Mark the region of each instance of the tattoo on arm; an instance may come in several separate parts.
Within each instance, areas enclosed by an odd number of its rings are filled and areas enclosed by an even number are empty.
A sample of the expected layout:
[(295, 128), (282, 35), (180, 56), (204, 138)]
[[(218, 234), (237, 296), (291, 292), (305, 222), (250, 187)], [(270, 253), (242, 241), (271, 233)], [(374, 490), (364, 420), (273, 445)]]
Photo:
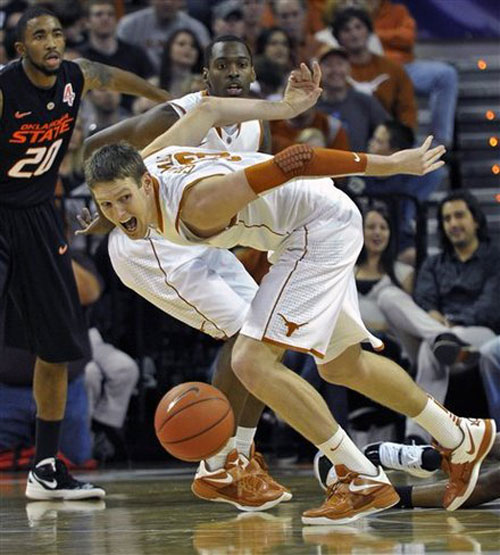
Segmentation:
[(84, 59), (79, 59), (77, 61), (85, 77), (85, 86), (86, 90), (97, 88), (107, 88), (111, 84), (113, 76), (112, 73), (112, 68), (106, 65)]

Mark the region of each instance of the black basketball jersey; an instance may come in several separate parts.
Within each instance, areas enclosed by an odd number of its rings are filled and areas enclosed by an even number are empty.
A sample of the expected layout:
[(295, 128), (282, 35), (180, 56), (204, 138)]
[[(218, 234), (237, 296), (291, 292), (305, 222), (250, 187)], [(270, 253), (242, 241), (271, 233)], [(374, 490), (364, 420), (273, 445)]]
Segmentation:
[(3, 96), (3, 110), (0, 121), (0, 205), (19, 207), (36, 205), (48, 199), (53, 195), (60, 164), (67, 150), (77, 116), (84, 84), (83, 72), (75, 62), (63, 61), (57, 76), (56, 84), (49, 89), (37, 87), (29, 80), (22, 67), (21, 61), (17, 60), (0, 69), (0, 86)]

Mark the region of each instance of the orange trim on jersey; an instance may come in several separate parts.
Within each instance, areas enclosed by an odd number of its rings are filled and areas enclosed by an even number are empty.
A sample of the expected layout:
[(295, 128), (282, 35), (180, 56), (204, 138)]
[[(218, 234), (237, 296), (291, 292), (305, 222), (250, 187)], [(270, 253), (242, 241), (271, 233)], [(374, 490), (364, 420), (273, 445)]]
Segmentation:
[(235, 222), (237, 225), (241, 224), (248, 229), (255, 228), (260, 228), (264, 227), (265, 228), (272, 233), (277, 235), (281, 237), (285, 237), (289, 234), (285, 233), (281, 233), (273, 230), (266, 224), (256, 224), (250, 225), (245, 222), (242, 220), (238, 220)]
[[(148, 238), (159, 268), (165, 278), (166, 285), (174, 290), (178, 297), (190, 307), (199, 315), (206, 321), (210, 322), (212, 325), (224, 335), (224, 339), (228, 339), (228, 336), (225, 331), (218, 326), (213, 320), (209, 318), (203, 313), (193, 304), (183, 297), (175, 287), (168, 281), (168, 277), (167, 273), (162, 266), (161, 262), (151, 238)], [(204, 323), (203, 321), (200, 331), (203, 331)]]
[(280, 347), (304, 353), (309, 354), (309, 353), (319, 358), (324, 359), (325, 355), (314, 349), (303, 348), (288, 344), (284, 343), (265, 337), (263, 337), (261, 341), (267, 343)]
[(205, 176), (201, 177), (187, 184), (183, 191), (177, 212), (175, 220), (175, 229), (179, 234), (179, 224), (181, 212), (186, 198), (186, 193), (194, 186), (201, 181), (205, 179), (217, 176), (222, 176), (226, 174), (212, 174)]
[(281, 289), (271, 310), (270, 315), (264, 329), (263, 335), (265, 336), (271, 320), (273, 316), (274, 311), (285, 289), (287, 284), (296, 270), (299, 262), (303, 260), (303, 259), (307, 253), (308, 241), (308, 231), (306, 226), (304, 226), (305, 238), (304, 252), (294, 265)]
[(187, 112), (185, 108), (172, 101), (170, 101), (169, 104), (175, 107), (181, 111), (184, 116)]
[(158, 228), (162, 234), (164, 232), (163, 225), (163, 217), (160, 205), (160, 201), (159, 190), (160, 185), (158, 180), (155, 176), (151, 176), (152, 178), (154, 195), (156, 206), (157, 215), (158, 223)]
[(379, 347), (373, 347), (375, 351), (380, 352), (384, 350), (385, 349), (385, 345), (384, 343)]
[(264, 141), (265, 134), (264, 125), (262, 121), (263, 120), (258, 120), (260, 129), (260, 135), (258, 145), (258, 150), (260, 151), (262, 147), (262, 145)]

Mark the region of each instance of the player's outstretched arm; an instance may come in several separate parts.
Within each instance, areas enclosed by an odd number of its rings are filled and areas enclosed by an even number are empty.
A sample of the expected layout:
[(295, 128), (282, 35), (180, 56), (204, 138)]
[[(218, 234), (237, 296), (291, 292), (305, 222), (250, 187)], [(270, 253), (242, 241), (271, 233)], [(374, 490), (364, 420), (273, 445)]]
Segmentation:
[(169, 104), (164, 103), (156, 106), (144, 113), (124, 120), (106, 128), (88, 137), (84, 142), (84, 152), (83, 156), (85, 160), (96, 150), (104, 145), (118, 142), (124, 139), (138, 149), (143, 149), (157, 137), (170, 128), (179, 118), (176, 112)]
[(142, 151), (143, 158), (167, 146), (175, 145), (190, 146), (198, 146), (211, 127), (233, 124), (255, 119), (266, 120), (275, 120), (292, 118), (314, 105), (321, 94), (322, 90), (319, 85), (321, 78), (321, 72), (318, 64), (314, 62), (312, 73), (305, 64), (291, 74), (283, 100), (277, 101), (269, 101), (254, 99), (224, 98), (216, 97), (205, 97), (198, 106), (179, 120), (166, 132), (160, 136)]
[(370, 176), (387, 176), (397, 174), (408, 174), (421, 176), (436, 170), (444, 165), (445, 161), (439, 160), (446, 151), (445, 147), (441, 145), (431, 148), (433, 136), (428, 136), (422, 145), (417, 148), (399, 151), (389, 156), (384, 156), (368, 154), (365, 175)]
[(74, 61), (80, 66), (83, 73), (85, 81), (84, 88), (84, 94), (89, 90), (97, 88), (109, 89), (117, 92), (129, 94), (135, 96), (142, 96), (157, 102), (164, 102), (172, 98), (168, 92), (157, 87), (145, 80), (130, 72), (121, 69), (85, 59), (81, 58)]

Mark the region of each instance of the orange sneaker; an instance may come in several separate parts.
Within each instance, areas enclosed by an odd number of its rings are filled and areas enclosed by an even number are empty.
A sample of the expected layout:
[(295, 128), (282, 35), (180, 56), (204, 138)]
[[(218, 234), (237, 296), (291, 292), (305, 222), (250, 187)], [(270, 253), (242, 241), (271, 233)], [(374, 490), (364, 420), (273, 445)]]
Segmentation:
[(351, 471), (343, 465), (336, 465), (337, 479), (327, 490), (327, 498), (321, 507), (304, 511), (302, 518), (302, 524), (316, 525), (348, 524), (360, 518), (392, 507), (400, 500), (399, 496), (389, 481), (381, 467), (378, 468), (378, 473), (375, 477), (361, 474)]
[(480, 419), (460, 418), (458, 424), (463, 433), (463, 440), (455, 449), (451, 450), (437, 446), (443, 456), (443, 469), (449, 476), (443, 500), (443, 507), (450, 511), (458, 509), (471, 495), (476, 485), (482, 462), (492, 448), (495, 439), (496, 429), (495, 421), (490, 419)]
[(193, 493), (203, 499), (218, 502), (223, 502), (231, 504), (243, 511), (261, 511), (269, 509), (281, 502), (285, 496), (284, 490), (271, 484), (257, 467), (257, 463), (250, 461), (234, 449), (228, 454), (224, 468), (212, 471), (207, 468), (205, 462), (201, 461), (191, 487)]
[(265, 460), (263, 455), (259, 452), (255, 451), (254, 445), (252, 444), (250, 455), (251, 459), (250, 458), (251, 463), (258, 465), (260, 471), (265, 478), (274, 488), (281, 489), (284, 494), (282, 501), (286, 502), (291, 500), (293, 496), (289, 488), (286, 487), (274, 480), (268, 471), (268, 466)]

